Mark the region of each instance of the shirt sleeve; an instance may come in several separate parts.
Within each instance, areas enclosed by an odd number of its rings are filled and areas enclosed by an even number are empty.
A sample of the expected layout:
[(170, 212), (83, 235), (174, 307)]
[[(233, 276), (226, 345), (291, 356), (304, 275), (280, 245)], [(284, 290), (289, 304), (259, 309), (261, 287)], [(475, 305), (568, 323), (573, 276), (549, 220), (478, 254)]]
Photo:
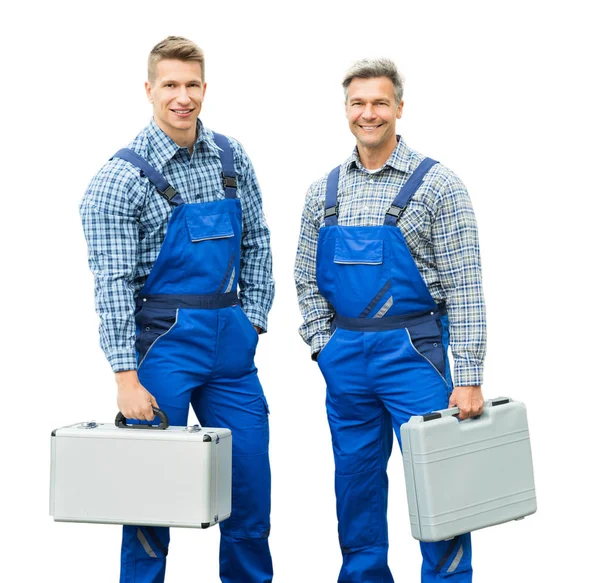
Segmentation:
[(486, 349), (486, 318), (477, 227), (472, 205), (466, 189), (460, 180), (451, 172), (442, 187), (437, 214), (432, 225), (432, 239), (436, 262), (441, 285), (445, 293), (449, 320), (450, 344), (454, 360), (454, 386), (481, 385), (483, 380), (483, 365)]
[(267, 318), (273, 302), (274, 294), (274, 282), (272, 274), (272, 257), (270, 245), (270, 232), (263, 212), (261, 192), (252, 163), (240, 144), (234, 141), (236, 157), (238, 164), (240, 179), (238, 186), (239, 194), (243, 207), (243, 222), (241, 246), (239, 286), (239, 296), (241, 306), (251, 323), (265, 332), (267, 331)]
[(100, 344), (114, 372), (137, 369), (135, 346), (134, 293), (133, 283), (138, 257), (138, 214), (129, 194), (133, 188), (138, 188), (137, 177), (122, 161), (106, 165), (94, 178), (87, 189), (80, 206), (80, 212), (84, 233), (88, 247), (88, 262), (94, 277), (95, 307), (100, 319)]
[(334, 313), (333, 306), (319, 293), (316, 280), (316, 261), (321, 212), (319, 212), (319, 198), (317, 194), (320, 190), (317, 182), (308, 191), (301, 219), (299, 239), (296, 256), (294, 273), (300, 311), (304, 322), (299, 328), (299, 332), (304, 341), (310, 345), (313, 358), (325, 345), (331, 336), (330, 327)]

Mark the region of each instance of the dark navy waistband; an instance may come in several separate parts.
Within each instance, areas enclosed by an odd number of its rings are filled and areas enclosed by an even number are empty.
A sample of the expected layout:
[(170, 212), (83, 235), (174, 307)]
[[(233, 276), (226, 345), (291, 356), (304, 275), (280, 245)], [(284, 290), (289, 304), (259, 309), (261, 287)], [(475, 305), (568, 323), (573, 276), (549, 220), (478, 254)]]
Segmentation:
[(175, 308), (206, 309), (217, 309), (231, 307), (239, 303), (237, 290), (222, 294), (195, 295), (193, 294), (161, 294), (141, 295), (136, 299), (137, 308), (148, 307), (171, 309)]
[(436, 309), (412, 314), (389, 316), (384, 316), (380, 318), (349, 318), (336, 314), (332, 323), (332, 329), (338, 328), (354, 331), (383, 331), (404, 328), (420, 324), (425, 322), (439, 319), (447, 313), (445, 304), (439, 304)]

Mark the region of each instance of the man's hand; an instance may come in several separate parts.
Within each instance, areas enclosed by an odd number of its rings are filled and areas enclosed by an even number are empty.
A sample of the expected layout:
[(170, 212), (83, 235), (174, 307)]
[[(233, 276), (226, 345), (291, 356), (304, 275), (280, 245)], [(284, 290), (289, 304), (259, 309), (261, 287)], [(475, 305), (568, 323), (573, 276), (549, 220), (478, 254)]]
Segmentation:
[(124, 416), (129, 419), (152, 421), (155, 416), (152, 407), (158, 408), (157, 402), (153, 395), (144, 388), (139, 381), (136, 370), (118, 372), (115, 375), (118, 388), (117, 404), (119, 409)]
[(475, 417), (479, 415), (483, 412), (483, 407), (484, 401), (482, 393), (481, 386), (463, 386), (459, 387), (455, 387), (449, 399), (449, 407), (459, 407), (459, 419), (463, 420), (471, 417)]

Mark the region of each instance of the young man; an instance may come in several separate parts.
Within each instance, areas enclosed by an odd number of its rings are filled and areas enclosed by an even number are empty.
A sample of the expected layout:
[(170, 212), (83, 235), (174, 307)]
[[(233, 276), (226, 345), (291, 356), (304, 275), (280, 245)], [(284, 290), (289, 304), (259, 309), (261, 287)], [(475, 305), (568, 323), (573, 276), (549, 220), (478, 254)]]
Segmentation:
[[(153, 109), (153, 121), (127, 146), (106, 163), (90, 183), (80, 209), (89, 251), (89, 264), (95, 276), (95, 299), (100, 321), (101, 344), (117, 378), (119, 410), (129, 419), (153, 420), (152, 406), (165, 410), (172, 425), (186, 425), (190, 403), (202, 425), (231, 428), (233, 435), (232, 516), (221, 524), (220, 579), (227, 583), (264, 583), (272, 581), (272, 565), (268, 543), (270, 524), (270, 486), (268, 408), (253, 360), (259, 333), (265, 331), (274, 293), (269, 233), (263, 214), (260, 191), (251, 162), (238, 142), (209, 130), (198, 120), (206, 92), (203, 52), (191, 40), (170, 36), (153, 48), (149, 56), (146, 92)], [(169, 529), (124, 526), (120, 582), (152, 583), (164, 581)]]
[[(448, 169), (408, 148), (394, 128), (403, 111), (402, 80), (394, 64), (386, 59), (358, 61), (344, 77), (346, 117), (357, 144), (353, 154), (343, 164), (309, 188), (302, 217), (295, 272), (300, 307), (304, 322), (300, 330), (327, 382), (327, 411), (332, 436), (336, 471), (335, 478), (340, 544), (344, 559), (338, 583), (388, 583), (393, 581), (387, 562), (387, 465), (392, 446), (392, 427), (400, 441), (400, 426), (412, 416), (458, 405), (462, 419), (482, 413), (483, 403), (481, 388), (485, 341), (485, 314), (476, 223), (467, 192), (458, 178)], [(442, 579), (463, 583), (472, 579), (470, 534), (449, 541), (421, 544), (423, 558), (422, 581), (429, 583)], [(452, 384), (446, 351), (449, 342), (455, 361), (455, 389)]]

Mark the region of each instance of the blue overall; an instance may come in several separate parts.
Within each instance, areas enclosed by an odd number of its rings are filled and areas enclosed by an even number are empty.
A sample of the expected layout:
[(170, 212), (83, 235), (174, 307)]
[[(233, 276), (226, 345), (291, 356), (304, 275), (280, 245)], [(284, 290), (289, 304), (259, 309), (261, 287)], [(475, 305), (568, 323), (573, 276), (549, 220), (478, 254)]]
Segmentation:
[[(184, 204), (180, 196), (155, 169), (131, 150), (121, 150), (115, 155), (137, 166), (174, 206), (159, 255), (137, 299), (136, 324), (136, 345), (139, 381), (153, 394), (172, 425), (187, 425), (190, 403), (202, 426), (231, 428), (233, 438), (232, 512), (230, 518), (221, 523), (220, 576), (223, 583), (267, 583), (272, 581), (272, 563), (268, 543), (270, 524), (270, 485), (268, 408), (254, 363), (258, 334), (240, 307), (237, 294), (242, 226), (241, 202), (237, 197), (233, 153), (227, 138), (215, 133), (215, 140), (220, 149), (225, 198), (206, 203)], [(124, 526), (121, 561), (121, 583), (152, 583), (164, 581), (169, 538), (169, 528)], [(153, 469), (149, 467), (147, 479), (151, 480)]]
[[(327, 411), (334, 449), (338, 529), (343, 561), (338, 583), (389, 583), (394, 581), (387, 563), (388, 543), (387, 518), (388, 480), (386, 470), (392, 448), (393, 428), (400, 444), (400, 426), (411, 417), (447, 407), (452, 388), (447, 352), (449, 338), (447, 317), (444, 307), (433, 300), (397, 225), (397, 220), (435, 161), (426, 158), (414, 172), (399, 193), (386, 215), (384, 225), (344, 227), (337, 224), (337, 197), (339, 166), (328, 176), (324, 226), (320, 229), (317, 256), (317, 282), (320, 293), (334, 306), (333, 335), (318, 356), (317, 361), (327, 383)], [(470, 534), (466, 534), (449, 541), (422, 544), (422, 583), (450, 579), (455, 583), (472, 581)]]

